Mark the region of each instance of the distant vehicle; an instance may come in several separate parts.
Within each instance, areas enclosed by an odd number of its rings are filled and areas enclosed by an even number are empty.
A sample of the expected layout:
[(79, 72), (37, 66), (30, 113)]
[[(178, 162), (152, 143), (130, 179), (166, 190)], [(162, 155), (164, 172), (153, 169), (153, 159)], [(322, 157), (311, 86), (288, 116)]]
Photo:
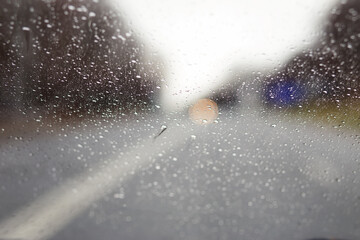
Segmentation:
[(241, 102), (241, 96), (240, 87), (238, 83), (231, 82), (227, 82), (217, 89), (211, 92), (207, 97), (212, 100), (216, 102), (218, 106), (220, 111), (223, 110), (227, 110), (231, 109), (236, 106)]
[(293, 106), (301, 103), (305, 101), (307, 97), (306, 90), (306, 86), (302, 82), (291, 78), (285, 79), (275, 80), (265, 84), (264, 90), (263, 94), (264, 100), (266, 104), (280, 107)]

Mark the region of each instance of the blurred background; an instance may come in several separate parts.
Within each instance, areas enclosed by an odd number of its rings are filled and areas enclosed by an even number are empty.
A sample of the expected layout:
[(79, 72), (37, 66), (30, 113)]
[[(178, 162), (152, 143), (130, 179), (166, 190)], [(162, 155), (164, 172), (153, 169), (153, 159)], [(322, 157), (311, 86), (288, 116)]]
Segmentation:
[(195, 239), (274, 239), (358, 239), (360, 235), (360, 174), (359, 132), (360, 128), (360, 0), (184, 0), (180, 1), (158, 0), (0, 0), (0, 239)]
[[(359, 49), (358, 15), (359, 5), (356, 1), (271, 1), (227, 1), (220, 3), (216, 1), (137, 1), (64, 1), (32, 1), (28, 2), (7, 0), (2, 3), (0, 24), (1, 50), (1, 107), (3, 122), (12, 114), (42, 118), (49, 117), (56, 119), (66, 116), (82, 117), (86, 116), (119, 115), (138, 110), (155, 111), (161, 107), (161, 111), (180, 111), (200, 98), (209, 97), (228, 107), (235, 105), (251, 109), (291, 108), (293, 112), (327, 118), (328, 113), (339, 115), (338, 110), (350, 111), (348, 115), (356, 115), (359, 83), (358, 53)], [(345, 121), (357, 125), (356, 119)]]

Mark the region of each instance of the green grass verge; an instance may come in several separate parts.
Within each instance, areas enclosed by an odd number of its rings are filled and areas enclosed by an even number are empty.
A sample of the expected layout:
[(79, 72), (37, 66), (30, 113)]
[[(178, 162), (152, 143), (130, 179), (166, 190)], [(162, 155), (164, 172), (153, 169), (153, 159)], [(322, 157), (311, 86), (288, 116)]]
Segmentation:
[(286, 112), (295, 117), (305, 118), (318, 123), (324, 123), (324, 124), (334, 128), (342, 128), (347, 129), (353, 131), (360, 132), (360, 98), (355, 100), (340, 100), (339, 102), (335, 102), (315, 101), (305, 105), (287, 110)]

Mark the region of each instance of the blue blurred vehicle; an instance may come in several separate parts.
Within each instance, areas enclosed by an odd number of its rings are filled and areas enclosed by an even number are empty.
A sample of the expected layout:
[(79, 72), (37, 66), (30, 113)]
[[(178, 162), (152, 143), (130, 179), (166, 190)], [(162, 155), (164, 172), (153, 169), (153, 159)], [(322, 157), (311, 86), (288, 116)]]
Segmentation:
[(304, 102), (307, 97), (306, 94), (306, 86), (299, 81), (290, 78), (288, 79), (281, 79), (269, 82), (265, 85), (263, 95), (266, 104), (281, 107), (294, 106)]

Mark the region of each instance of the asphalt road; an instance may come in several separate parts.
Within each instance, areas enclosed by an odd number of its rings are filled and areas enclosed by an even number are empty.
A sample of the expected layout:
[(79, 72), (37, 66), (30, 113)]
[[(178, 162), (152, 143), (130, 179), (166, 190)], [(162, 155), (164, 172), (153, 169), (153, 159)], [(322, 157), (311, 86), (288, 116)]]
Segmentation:
[[(183, 239), (190, 240), (249, 239), (253, 240), (306, 239), (320, 237), (348, 239), (360, 239), (360, 157), (359, 138), (348, 133), (273, 115), (238, 110), (232, 113), (224, 112), (217, 123), (206, 126), (198, 126), (191, 123), (186, 116), (152, 116), (136, 121), (116, 123), (103, 123), (96, 126), (52, 133), (41, 133), (20, 138), (12, 138), (0, 145), (0, 239), (113, 239), (140, 240)], [(167, 129), (161, 135), (154, 139), (164, 124)]]

